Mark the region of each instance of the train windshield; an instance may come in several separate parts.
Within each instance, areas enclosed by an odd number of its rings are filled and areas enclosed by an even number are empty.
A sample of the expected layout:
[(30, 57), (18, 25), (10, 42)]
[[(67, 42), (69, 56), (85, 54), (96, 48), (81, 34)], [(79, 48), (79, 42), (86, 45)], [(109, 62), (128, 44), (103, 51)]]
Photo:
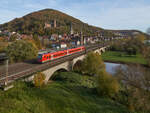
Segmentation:
[(38, 54), (38, 59), (42, 59), (42, 54)]

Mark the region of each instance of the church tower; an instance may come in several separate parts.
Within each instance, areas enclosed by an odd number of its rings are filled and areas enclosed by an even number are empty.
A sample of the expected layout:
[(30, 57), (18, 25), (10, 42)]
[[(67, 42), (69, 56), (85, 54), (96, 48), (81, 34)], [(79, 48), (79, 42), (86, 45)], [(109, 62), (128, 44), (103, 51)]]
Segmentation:
[(74, 33), (73, 27), (71, 22), (70, 27), (70, 32), (72, 36)]

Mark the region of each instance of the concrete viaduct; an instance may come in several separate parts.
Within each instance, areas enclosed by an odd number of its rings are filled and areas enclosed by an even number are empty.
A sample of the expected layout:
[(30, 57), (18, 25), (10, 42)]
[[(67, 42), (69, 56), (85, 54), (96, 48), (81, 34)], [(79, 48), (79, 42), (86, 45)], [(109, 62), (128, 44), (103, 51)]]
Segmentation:
[[(47, 83), (55, 72), (61, 69), (68, 71), (71, 71), (76, 63), (80, 60), (81, 60), (81, 61), (85, 58), (86, 54), (79, 56), (75, 58), (70, 61), (67, 61), (55, 66), (49, 68), (41, 72), (44, 73), (46, 77), (45, 82)], [(105, 51), (107, 47), (104, 47), (94, 50), (94, 52), (100, 54), (101, 56), (101, 53), (105, 52)], [(25, 78), (25, 81), (32, 81), (35, 75), (33, 75), (27, 78)]]

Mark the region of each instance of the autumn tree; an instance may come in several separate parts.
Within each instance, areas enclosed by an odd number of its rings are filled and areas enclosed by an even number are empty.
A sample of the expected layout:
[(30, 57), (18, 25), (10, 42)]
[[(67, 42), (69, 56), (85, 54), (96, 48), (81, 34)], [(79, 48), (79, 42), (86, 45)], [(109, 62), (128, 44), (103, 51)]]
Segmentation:
[(34, 76), (33, 83), (34, 81), (34, 86), (37, 87), (41, 88), (41, 87), (45, 85), (45, 74), (41, 73), (43, 72), (39, 72)]
[(35, 58), (37, 56), (38, 50), (36, 46), (30, 42), (29, 41), (19, 40), (20, 41), (16, 41), (8, 45), (8, 47), (6, 48), (6, 52), (8, 55), (11, 63), (12, 62), (17, 62), (31, 59)]
[(11, 42), (16, 41), (18, 37), (17, 34), (13, 34), (12, 36), (11, 34), (9, 41)]
[(150, 35), (150, 28), (148, 28), (146, 32), (148, 32), (146, 33)]
[(122, 103), (128, 104), (127, 105), (131, 111), (132, 110), (141, 111), (145, 113), (149, 113), (147, 112), (150, 111), (150, 89), (150, 72), (149, 70), (145, 68), (140, 66), (141, 65), (124, 65), (126, 66), (122, 66), (118, 67), (116, 74), (116, 75), (121, 82), (124, 87), (124, 91), (126, 94), (127, 101)]
[(110, 97), (114, 97), (116, 93), (117, 94), (119, 92), (120, 88), (120, 86), (116, 78), (111, 75), (110, 74), (105, 71), (107, 70), (101, 70), (103, 71), (99, 71), (97, 75), (97, 84), (98, 82), (97, 87), (98, 94), (102, 95), (100, 96)]
[(41, 49), (42, 48), (41, 41), (39, 39), (37, 34), (34, 34), (33, 37), (34, 42), (38, 49)]
[[(84, 60), (78, 64), (82, 65), (82, 69), (83, 73), (90, 75), (95, 75), (97, 82), (97, 91), (99, 95), (109, 97), (113, 97), (117, 92), (118, 94), (119, 88), (119, 84), (118, 82), (113, 76), (106, 72), (105, 64), (104, 63), (101, 58), (101, 56), (97, 53), (90, 52), (92, 53), (88, 53)], [(79, 71), (81, 70), (79, 69), (78, 69)]]
[(97, 53), (95, 53), (91, 52), (90, 54), (89, 52), (83, 61), (82, 66), (83, 73), (85, 73), (91, 75), (96, 75), (98, 71), (99, 73), (99, 70), (101, 70), (105, 69), (105, 67), (104, 63), (101, 58), (101, 56)]

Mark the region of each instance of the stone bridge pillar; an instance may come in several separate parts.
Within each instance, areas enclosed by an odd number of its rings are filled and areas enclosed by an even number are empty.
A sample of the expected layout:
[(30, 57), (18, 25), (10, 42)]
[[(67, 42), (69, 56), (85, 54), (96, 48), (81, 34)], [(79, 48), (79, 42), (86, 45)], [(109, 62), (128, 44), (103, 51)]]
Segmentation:
[(52, 75), (57, 71), (61, 69), (63, 69), (67, 71), (72, 71), (73, 67), (76, 63), (78, 60), (83, 60), (85, 56), (86, 55), (81, 55), (83, 56), (80, 56), (76, 58), (72, 59), (74, 60), (67, 61), (63, 63), (56, 66), (50, 68), (42, 72), (44, 73), (46, 77), (45, 82), (48, 82)]

